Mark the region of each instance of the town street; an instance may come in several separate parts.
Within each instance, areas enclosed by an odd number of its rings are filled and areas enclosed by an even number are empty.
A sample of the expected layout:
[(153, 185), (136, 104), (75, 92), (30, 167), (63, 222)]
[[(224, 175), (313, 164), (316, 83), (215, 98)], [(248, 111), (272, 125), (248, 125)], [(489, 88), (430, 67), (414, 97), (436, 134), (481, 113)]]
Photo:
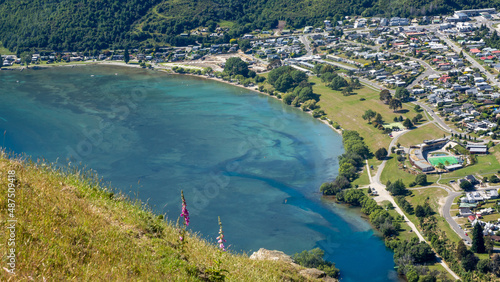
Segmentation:
[[(468, 54), (466, 52), (462, 52), (465, 58), (471, 63), (473, 68), (477, 68), (479, 69), (481, 73), (485, 74), (490, 81), (496, 86), (500, 86), (500, 84), (497, 80), (494, 75), (493, 75), (489, 72), (480, 64), (475, 60)], [(436, 32), (435, 34), (449, 46), (453, 49), (455, 53), (459, 54), (463, 50), (452, 42), (447, 36), (440, 32)]]

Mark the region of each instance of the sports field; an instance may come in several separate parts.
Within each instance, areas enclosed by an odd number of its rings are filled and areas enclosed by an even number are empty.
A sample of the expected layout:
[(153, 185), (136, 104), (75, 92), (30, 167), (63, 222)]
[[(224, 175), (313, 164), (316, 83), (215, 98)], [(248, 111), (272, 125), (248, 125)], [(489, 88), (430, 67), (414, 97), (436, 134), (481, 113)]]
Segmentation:
[(447, 160), (450, 165), (453, 164), (459, 163), (455, 157), (451, 156), (440, 156), (438, 157), (432, 157), (428, 158), (428, 160), (432, 166), (436, 166), (440, 163), (442, 163), (444, 166)]

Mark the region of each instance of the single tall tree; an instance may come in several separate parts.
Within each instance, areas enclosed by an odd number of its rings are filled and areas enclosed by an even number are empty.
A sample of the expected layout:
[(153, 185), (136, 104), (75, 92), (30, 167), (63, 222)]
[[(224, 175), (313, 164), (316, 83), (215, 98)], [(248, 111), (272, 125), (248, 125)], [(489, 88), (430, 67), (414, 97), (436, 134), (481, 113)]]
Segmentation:
[(402, 108), (402, 102), (398, 99), (391, 99), (389, 103), (389, 108), (393, 110), (395, 113), (398, 108)]
[(403, 122), (403, 126), (405, 126), (407, 128), (412, 128), (413, 126), (413, 124), (409, 118), (408, 118)]
[(368, 111), (367, 109), (362, 117), (364, 120), (368, 120), (368, 123), (371, 123), (371, 119), (375, 117), (377, 113), (370, 109), (368, 109)]
[(128, 52), (128, 47), (125, 47), (124, 54), (124, 61), (127, 65), (130, 59), (129, 50)]
[(383, 148), (379, 148), (375, 153), (375, 157), (379, 160), (380, 160), (384, 159), (387, 155), (388, 153), (386, 149), (382, 147)]
[(379, 99), (385, 103), (386, 104), (388, 104), (392, 98), (392, 96), (389, 90), (385, 89), (381, 91), (379, 95)]
[(0, 70), (3, 66), (3, 59), (0, 53)]
[(476, 223), (473, 230), (472, 234), (473, 238), (471, 250), (472, 251), (476, 253), (485, 253), (486, 251), (484, 238), (483, 233), (483, 229), (481, 225), (482, 224)]
[(410, 93), (406, 88), (402, 87), (398, 87), (396, 90), (394, 97), (401, 100), (402, 101), (407, 101), (409, 99), (410, 95)]

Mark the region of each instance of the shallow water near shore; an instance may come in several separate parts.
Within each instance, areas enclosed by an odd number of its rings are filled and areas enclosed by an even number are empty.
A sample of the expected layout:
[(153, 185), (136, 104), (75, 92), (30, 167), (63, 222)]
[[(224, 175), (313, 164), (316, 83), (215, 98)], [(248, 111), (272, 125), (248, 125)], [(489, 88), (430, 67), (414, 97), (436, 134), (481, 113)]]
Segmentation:
[(0, 72), (0, 130), (6, 131), (4, 144), (7, 149), (61, 164), (82, 164), (94, 170), (113, 186), (150, 204), (154, 210), (167, 216), (169, 220), (176, 221), (180, 211), (180, 189), (184, 190), (191, 217), (190, 229), (199, 233), (213, 243), (218, 231), (217, 216), (221, 217), (226, 238), (231, 250), (250, 253), (260, 248), (275, 249), (291, 254), (316, 247), (324, 248), (326, 259), (334, 262), (341, 271), (343, 281), (397, 281), (393, 269), (392, 253), (364, 220), (360, 218), (359, 210), (341, 206), (320, 197), (317, 187), (336, 176), (338, 168), (337, 156), (343, 152), (341, 137), (326, 125), (297, 109), (292, 108), (272, 98), (241, 88), (200, 78), (167, 74), (143, 70), (103, 66)]

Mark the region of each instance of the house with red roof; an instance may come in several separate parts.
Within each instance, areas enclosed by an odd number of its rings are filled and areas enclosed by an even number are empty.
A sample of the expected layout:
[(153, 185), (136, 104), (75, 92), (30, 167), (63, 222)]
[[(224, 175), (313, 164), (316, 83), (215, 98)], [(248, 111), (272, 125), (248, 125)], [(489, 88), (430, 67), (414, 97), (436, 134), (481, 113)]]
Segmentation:
[(451, 77), (447, 75), (443, 75), (445, 76), (440, 77), (438, 80), (443, 83), (446, 83)]
[(471, 48), (470, 53), (475, 54), (482, 52), (478, 49), (476, 48), (473, 49), (472, 50)]
[(451, 64), (449, 63), (439, 63), (438, 66), (439, 69), (442, 70), (447, 70), (451, 69)]

